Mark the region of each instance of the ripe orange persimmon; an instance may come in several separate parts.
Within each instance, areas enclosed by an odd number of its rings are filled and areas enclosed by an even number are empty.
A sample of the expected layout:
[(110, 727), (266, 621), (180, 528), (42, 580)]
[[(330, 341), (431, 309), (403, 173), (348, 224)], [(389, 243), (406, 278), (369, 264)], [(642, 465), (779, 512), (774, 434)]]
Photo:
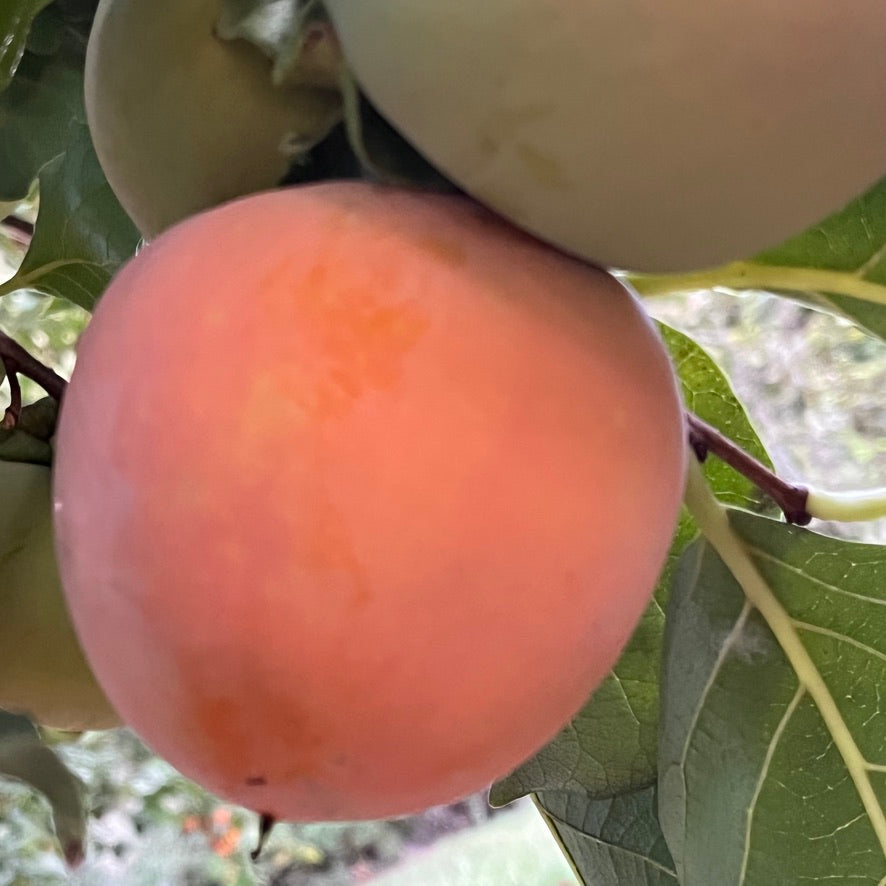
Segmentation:
[(131, 261), (113, 281), (84, 337), (59, 424), (55, 491), (63, 584), (87, 655), (115, 707), (154, 749), (194, 779), (227, 798), (285, 819), (350, 819), (402, 813), (462, 796), (505, 774), (557, 732), (611, 667), (646, 605), (668, 549), (682, 494), (685, 458), (681, 405), (666, 352), (640, 304), (616, 279), (538, 244), (464, 199), (338, 182), (268, 193), (233, 202), (174, 226)]

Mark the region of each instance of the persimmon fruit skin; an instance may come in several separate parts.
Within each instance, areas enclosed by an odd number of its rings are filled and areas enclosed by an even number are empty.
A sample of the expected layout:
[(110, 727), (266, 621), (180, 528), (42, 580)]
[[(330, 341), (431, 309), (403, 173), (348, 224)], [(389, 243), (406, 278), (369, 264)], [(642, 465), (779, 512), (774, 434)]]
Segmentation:
[(327, 132), (339, 118), (338, 102), (331, 91), (307, 86), (277, 87), (272, 83), (271, 62), (245, 40), (223, 41), (214, 34), (222, 0), (100, 0), (88, 44), (85, 72), (85, 102), (91, 137), (104, 172), (119, 201), (145, 237), (151, 239), (168, 226), (200, 210), (238, 196), (274, 186), (285, 176), (297, 145), (304, 148)]
[(886, 174), (886, 117), (869, 112), (886, 104), (886, 21), (881, 0), (862, 0), (838, 7), (830, 0), (688, 0), (631, 2), (504, 0), (420, 2), (413, 0), (326, 0), (349, 65), (374, 104), (427, 158), (467, 192), (540, 238), (603, 266), (654, 272), (700, 268), (750, 256), (803, 231), (844, 206)]
[(120, 720), (99, 687), (86, 662), (66, 608), (54, 550), (50, 470), (42, 466), (0, 461), (0, 676), (0, 709), (23, 713), (45, 726), (74, 731), (109, 728), (120, 725)]
[(93, 668), (128, 724), (181, 771), (226, 798), (290, 821), (375, 818), (409, 812), (477, 791), (527, 758), (567, 722), (614, 662), (648, 602), (669, 546), (683, 490), (685, 451), (681, 405), (666, 351), (638, 301), (612, 277), (545, 247), (463, 198), (407, 192), (361, 183), (331, 183), (247, 197), (175, 225), (123, 268), (107, 290), (84, 337), (59, 422), (55, 489), (60, 558), (68, 602)]

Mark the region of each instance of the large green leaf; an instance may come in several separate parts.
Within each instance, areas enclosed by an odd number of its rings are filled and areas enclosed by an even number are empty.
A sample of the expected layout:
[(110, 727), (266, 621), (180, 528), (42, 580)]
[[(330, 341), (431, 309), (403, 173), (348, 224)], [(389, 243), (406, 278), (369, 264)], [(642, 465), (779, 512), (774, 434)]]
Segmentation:
[[(669, 607), (665, 643), (659, 808), (662, 826), (683, 885), (774, 886), (816, 882), (881, 884), (886, 873), (886, 719), (882, 712), (881, 686), (886, 685), (886, 552), (883, 547), (841, 541), (751, 514), (733, 512), (731, 522), (767, 586), (788, 613), (790, 624), (811, 659), (801, 680), (769, 626), (747, 600), (739, 584), (708, 543), (700, 540), (684, 554)], [(823, 709), (814, 703), (808, 687), (820, 678), (833, 709)]]
[(139, 235), (119, 206), (98, 165), (89, 141), (73, 142), (66, 151), (53, 159), (40, 170), (41, 208), (31, 245), (15, 276), (0, 288), (0, 294), (22, 288), (37, 290), (45, 294), (63, 298), (91, 311), (118, 266), (133, 254)]
[(26, 43), (34, 17), (52, 0), (3, 0), (0, 10), (0, 91), (6, 88), (14, 75), (24, 53)]
[(547, 792), (539, 797), (542, 808), (565, 853), (585, 883), (603, 886), (678, 886), (674, 866), (657, 819), (657, 791), (654, 786), (609, 799), (592, 800), (579, 794), (566, 792)]
[[(697, 534), (697, 528), (686, 512), (682, 513), (667, 563), (651, 602), (622, 656), (585, 707), (552, 742), (510, 775), (493, 786), (489, 799), (498, 806), (533, 791), (576, 791), (595, 797), (607, 797), (649, 785), (655, 780), (659, 699), (659, 667), (666, 606), (673, 570), (683, 550)], [(702, 349), (683, 334), (664, 326), (662, 330), (682, 386), (686, 406), (765, 463), (769, 460), (746, 415), (719, 368)], [(705, 471), (714, 491), (725, 501), (751, 509), (763, 508), (762, 497), (752, 484), (719, 460), (710, 458)]]
[(136, 250), (138, 233), (112, 194), (93, 151), (83, 108), (82, 48), (76, 40), (54, 56), (45, 57), (27, 53), (13, 82), (0, 98), (0, 200), (13, 200), (25, 198), (35, 177), (40, 180), (40, 210), (31, 246), (18, 273), (0, 287), (0, 295), (23, 287), (66, 298), (87, 309), (92, 309), (115, 269)]

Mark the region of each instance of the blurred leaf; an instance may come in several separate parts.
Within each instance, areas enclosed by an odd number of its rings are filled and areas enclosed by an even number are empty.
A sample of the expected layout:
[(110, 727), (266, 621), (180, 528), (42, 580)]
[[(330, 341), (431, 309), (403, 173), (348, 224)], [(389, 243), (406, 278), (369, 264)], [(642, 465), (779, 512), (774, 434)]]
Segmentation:
[[(652, 601), (618, 662), (587, 704), (552, 742), (510, 775), (493, 785), (489, 801), (500, 806), (532, 791), (565, 791), (586, 792), (591, 797), (608, 797), (650, 785), (656, 777), (659, 699), (659, 672), (666, 606), (674, 569), (683, 551), (697, 535), (697, 528), (684, 509), (681, 514), (675, 537)], [(697, 344), (676, 330), (662, 326), (662, 332), (681, 382), (685, 405), (764, 463), (770, 462), (745, 413), (719, 368)], [(757, 511), (765, 507), (760, 492), (745, 478), (715, 458), (709, 458), (704, 469), (712, 488), (722, 500)]]
[(27, 198), (32, 183), (43, 165), (66, 150), (71, 135), (86, 122), (81, 97), (82, 87), (82, 56), (69, 52), (67, 58), (46, 58), (27, 53), (17, 75), (7, 90), (0, 95), (0, 131), (4, 132), (0, 145), (0, 201), (16, 202)]
[(65, 30), (67, 25), (62, 15), (58, 4), (54, 3), (44, 10), (34, 18), (26, 44), (26, 51), (43, 56), (51, 56), (60, 50), (65, 40)]
[(3, 0), (3, 4), (0, 8), (0, 92), (6, 88), (14, 75), (23, 55), (33, 19), (52, 0)]
[(70, 46), (50, 59), (27, 54), (14, 81), (0, 97), (0, 129), (5, 134), (0, 146), (0, 199), (24, 198), (35, 176), (40, 176), (40, 210), (32, 243), (15, 277), (0, 286), (0, 295), (25, 287), (68, 299), (90, 311), (116, 268), (133, 253), (138, 240), (137, 232), (111, 192), (92, 149), (82, 101), (82, 47)]
[(23, 408), (17, 424), (18, 429), (43, 442), (49, 442), (55, 432), (59, 408), (58, 402), (51, 397), (47, 396)]
[(76, 26), (80, 25), (84, 33), (88, 33), (89, 28), (100, 0), (56, 0), (55, 4), (59, 9), (67, 22)]
[(52, 462), (52, 448), (48, 442), (40, 440), (17, 428), (12, 430), (0, 429), (0, 460), (51, 466)]
[(32, 723), (26, 718), (0, 711), (0, 777), (13, 778), (42, 793), (49, 802), (57, 835), (68, 863), (77, 864), (83, 859), (83, 843), (86, 831), (86, 813), (83, 805), (81, 785), (52, 750), (42, 743)]
[(25, 716), (8, 712), (4, 710), (0, 709), (0, 743), (13, 739), (17, 740), (24, 739), (36, 739), (38, 736), (37, 729), (30, 719)]
[[(709, 545), (700, 540), (685, 553), (676, 579), (666, 626), (662, 689), (663, 702), (659, 806), (662, 825), (682, 883), (754, 886), (821, 881), (880, 884), (886, 869), (885, 846), (878, 841), (856, 785), (834, 741), (834, 721), (825, 719), (811, 700), (762, 617), (750, 606), (735, 579)], [(730, 519), (773, 593), (784, 605), (866, 763), (862, 779), (882, 805), (886, 797), (886, 726), (879, 689), (886, 681), (886, 554), (883, 547), (840, 541), (747, 513), (733, 512)]]
[(0, 461), (21, 462), (51, 466), (52, 462), (52, 454), (51, 439), (54, 434), (58, 411), (58, 403), (49, 396), (23, 407), (17, 426), (13, 429), (0, 429)]
[(676, 886), (677, 881), (672, 860), (659, 825), (657, 815), (657, 791), (654, 786), (610, 799), (592, 800), (579, 794), (564, 792), (547, 792), (539, 797), (543, 811), (559, 840), (562, 848), (585, 883), (599, 886)]

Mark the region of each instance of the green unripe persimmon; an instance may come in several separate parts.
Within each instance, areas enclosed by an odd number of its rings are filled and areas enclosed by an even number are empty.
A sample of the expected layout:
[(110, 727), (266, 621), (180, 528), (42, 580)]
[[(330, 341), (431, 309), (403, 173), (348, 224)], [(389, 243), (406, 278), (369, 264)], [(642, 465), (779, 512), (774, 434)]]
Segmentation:
[(886, 96), (886, 18), (882, 0), (860, 0), (839, 6), (831, 0), (688, 0), (635, 2), (504, 0), (419, 2), (414, 0), (326, 0), (348, 64), (373, 103), (432, 163), (470, 194), (520, 226), (563, 249), (602, 265), (640, 271), (686, 270), (744, 258), (806, 229), (853, 199), (886, 173)]
[(293, 158), (326, 134), (339, 118), (339, 98), (333, 90), (305, 85), (274, 87), (270, 61), (254, 46), (242, 40), (224, 41), (215, 36), (215, 27), (221, 0), (100, 0), (88, 46), (85, 76), (85, 96), (88, 122), (98, 157), (113, 191), (145, 237), (150, 239), (174, 222), (229, 199), (276, 185), (284, 177)]
[(75, 731), (106, 728), (120, 725), (120, 720), (98, 686), (85, 660), (66, 608), (55, 558), (52, 519), (50, 470), (41, 466), (0, 461), (0, 708), (29, 714), (38, 723), (57, 728)]

